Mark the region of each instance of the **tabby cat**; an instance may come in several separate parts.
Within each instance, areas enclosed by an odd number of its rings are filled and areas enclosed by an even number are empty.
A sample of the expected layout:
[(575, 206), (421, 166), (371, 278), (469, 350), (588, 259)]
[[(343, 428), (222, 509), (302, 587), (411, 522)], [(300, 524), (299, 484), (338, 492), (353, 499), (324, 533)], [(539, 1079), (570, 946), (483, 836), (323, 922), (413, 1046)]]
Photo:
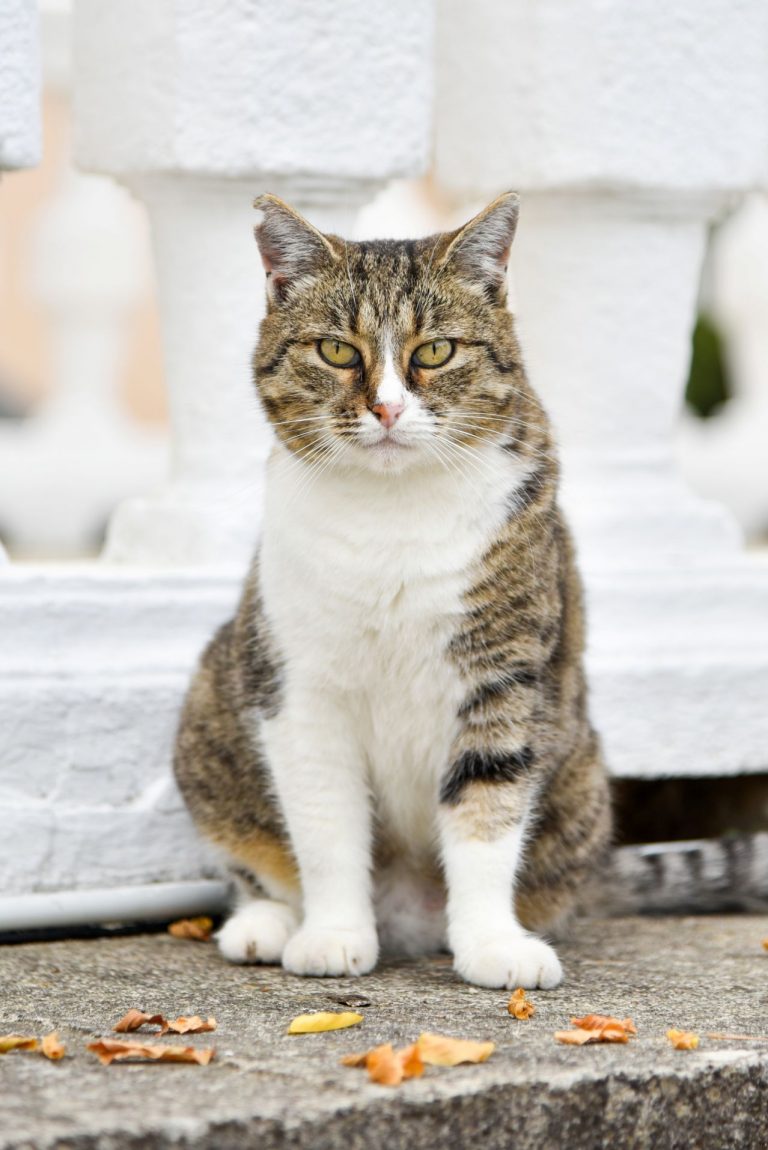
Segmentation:
[(589, 722), (584, 675), (581, 595), (571, 542), (557, 502), (558, 467), (548, 420), (526, 377), (512, 315), (506, 307), (506, 269), (518, 213), (517, 196), (503, 194), (460, 230), (415, 241), (350, 242), (323, 234), (277, 197), (262, 196), (257, 240), (267, 277), (268, 305), (254, 359), (255, 385), (277, 439), (268, 464), (262, 538), (235, 617), (219, 630), (202, 657), (183, 710), (174, 764), (180, 788), (201, 831), (224, 850), (246, 890), (217, 938), (223, 955), (235, 962), (275, 962), (303, 975), (361, 975), (375, 967), (380, 946), (411, 954), (448, 946), (460, 976), (486, 987), (554, 987), (563, 975), (555, 949), (535, 933), (555, 930), (571, 910), (585, 880), (606, 855), (610, 829), (608, 790), (597, 737)]

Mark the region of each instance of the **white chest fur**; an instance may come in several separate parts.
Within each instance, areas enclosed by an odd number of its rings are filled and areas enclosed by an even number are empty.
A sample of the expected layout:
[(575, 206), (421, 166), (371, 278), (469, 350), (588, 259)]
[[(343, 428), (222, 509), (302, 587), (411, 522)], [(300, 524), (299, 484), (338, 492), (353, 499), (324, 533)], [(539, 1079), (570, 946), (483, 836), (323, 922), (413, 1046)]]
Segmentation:
[(527, 469), (508, 454), (489, 446), (486, 466), (468, 473), (438, 467), (394, 476), (347, 471), (326, 473), (307, 486), (303, 472), (281, 447), (274, 450), (269, 466), (261, 562), (262, 594), (283, 660), (285, 690), (341, 700), (351, 739), (360, 751), (360, 769), (366, 773), (378, 820), (401, 842), (417, 850), (431, 847), (439, 777), (446, 767), (465, 688), (445, 650), (459, 618), (472, 565), (483, 554), (504, 518), (509, 495), (524, 478)]

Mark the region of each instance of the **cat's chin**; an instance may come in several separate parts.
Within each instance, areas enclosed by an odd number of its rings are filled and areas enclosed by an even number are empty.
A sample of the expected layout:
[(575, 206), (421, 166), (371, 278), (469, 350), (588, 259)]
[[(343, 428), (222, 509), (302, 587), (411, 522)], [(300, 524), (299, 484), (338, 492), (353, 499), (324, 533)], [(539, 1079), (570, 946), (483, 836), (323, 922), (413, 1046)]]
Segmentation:
[(418, 467), (422, 467), (429, 462), (429, 456), (419, 445), (404, 443), (387, 438), (373, 443), (353, 447), (353, 456), (355, 464), (362, 469), (379, 474), (400, 474)]

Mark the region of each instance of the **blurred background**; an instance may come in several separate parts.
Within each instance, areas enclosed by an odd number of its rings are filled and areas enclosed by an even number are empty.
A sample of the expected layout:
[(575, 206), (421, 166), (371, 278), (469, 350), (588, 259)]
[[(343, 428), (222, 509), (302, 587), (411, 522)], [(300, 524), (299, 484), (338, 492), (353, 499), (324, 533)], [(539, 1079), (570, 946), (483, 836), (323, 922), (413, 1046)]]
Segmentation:
[(280, 0), (0, 0), (0, 798), (9, 814), (0, 883), (13, 897), (123, 885), (138, 917), (148, 911), (137, 888), (160, 882), (183, 884), (165, 910), (211, 905), (218, 867), (196, 839), (170, 774), (177, 711), (199, 648), (230, 611), (259, 531), (263, 470), (272, 436), (256, 402), (248, 365), (264, 306), (264, 277), (252, 237), (254, 196), (279, 193), (321, 228), (352, 238), (423, 235), (457, 226), (502, 190), (519, 189), (522, 209), (510, 267), (510, 296), (530, 375), (553, 420), (563, 463), (562, 497), (577, 540), (588, 603), (591, 704), (614, 779), (621, 841), (631, 843), (766, 829), (768, 822), (768, 13), (764, 0), (536, 0)]
[[(35, 169), (5, 174), (0, 202), (0, 450), (3, 483), (0, 489), (0, 536), (14, 559), (39, 560), (93, 556), (101, 550), (110, 513), (122, 499), (152, 491), (166, 475), (168, 464), (168, 419), (155, 274), (146, 207), (124, 187), (108, 178), (78, 170), (73, 155), (72, 0), (41, 0), (42, 156)], [(733, 512), (751, 546), (768, 544), (768, 197), (754, 191), (711, 227), (698, 295), (698, 316), (691, 338), (687, 384), (680, 398), (674, 450), (682, 472), (694, 491), (722, 502)], [(419, 177), (392, 180), (361, 209), (354, 228), (357, 237), (422, 235), (449, 225), (468, 213), (451, 204), (429, 171)]]

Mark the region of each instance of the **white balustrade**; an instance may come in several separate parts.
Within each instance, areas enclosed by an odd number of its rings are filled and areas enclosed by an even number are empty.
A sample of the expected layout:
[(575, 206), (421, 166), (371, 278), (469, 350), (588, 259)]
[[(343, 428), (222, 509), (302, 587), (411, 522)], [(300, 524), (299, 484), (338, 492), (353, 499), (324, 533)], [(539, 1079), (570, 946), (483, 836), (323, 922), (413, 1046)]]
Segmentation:
[(614, 774), (633, 776), (729, 774), (768, 766), (768, 564), (741, 553), (737, 528), (725, 510), (697, 498), (681, 480), (674, 461), (675, 432), (690, 355), (690, 341), (708, 226), (750, 187), (766, 181), (768, 106), (768, 9), (757, 3), (708, 0), (694, 6), (589, 2), (480, 0), (469, 10), (457, 0), (446, 0), (438, 29), (437, 174), (439, 186), (454, 198), (474, 201), (512, 185), (522, 192), (521, 218), (511, 263), (522, 339), (531, 376), (553, 417), (564, 459), (564, 501), (574, 526), (587, 585), (590, 619), (590, 667), (596, 717)]
[[(0, 171), (33, 166), (39, 162), (41, 145), (39, 86), (39, 45), (37, 35), (37, 12), (34, 0), (5, 0), (0, 7)], [(8, 557), (0, 541), (0, 567)]]

